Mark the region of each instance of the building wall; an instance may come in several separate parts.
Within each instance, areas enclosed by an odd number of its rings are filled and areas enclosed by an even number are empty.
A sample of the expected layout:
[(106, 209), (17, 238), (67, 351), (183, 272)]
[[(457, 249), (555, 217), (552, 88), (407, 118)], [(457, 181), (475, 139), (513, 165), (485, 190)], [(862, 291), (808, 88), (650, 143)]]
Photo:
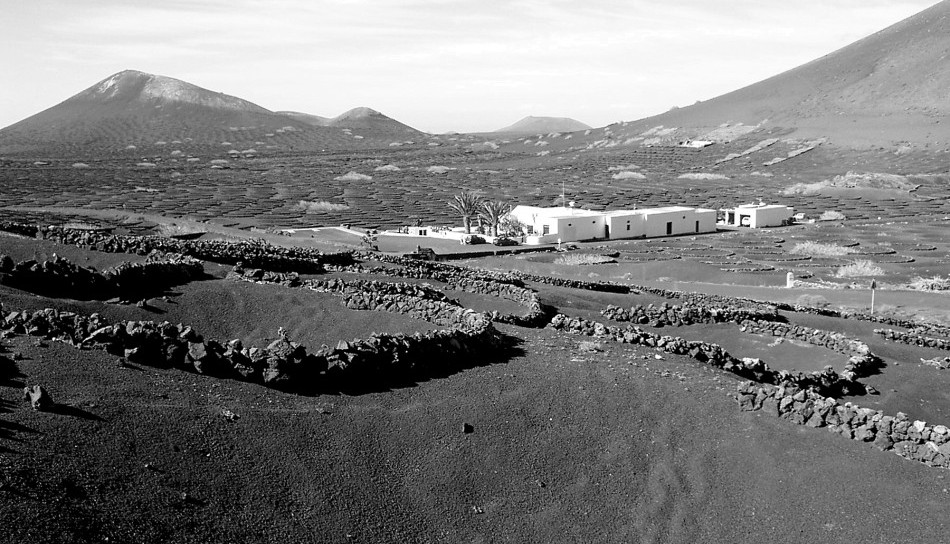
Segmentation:
[(572, 216), (556, 218), (558, 225), (557, 230), (563, 242), (586, 240), (600, 238), (604, 238), (605, 234), (605, 219), (603, 215), (595, 216)]
[[(661, 237), (669, 235), (677, 235), (695, 232), (692, 215), (691, 211), (669, 211), (645, 214), (645, 233), (647, 237)], [(667, 231), (667, 223), (672, 223), (672, 232)]]
[(699, 233), (705, 233), (716, 232), (716, 221), (717, 215), (716, 210), (706, 209), (699, 209), (694, 211), (695, 220), (698, 220), (700, 224)]
[(751, 209), (751, 222), (750, 226), (754, 228), (758, 228), (776, 226), (780, 226), (791, 217), (792, 212), (791, 208), (783, 207), (765, 208)]
[(642, 237), (646, 235), (644, 214), (631, 211), (630, 213), (617, 214), (611, 215), (605, 217), (605, 223), (609, 228), (610, 239), (637, 238)]

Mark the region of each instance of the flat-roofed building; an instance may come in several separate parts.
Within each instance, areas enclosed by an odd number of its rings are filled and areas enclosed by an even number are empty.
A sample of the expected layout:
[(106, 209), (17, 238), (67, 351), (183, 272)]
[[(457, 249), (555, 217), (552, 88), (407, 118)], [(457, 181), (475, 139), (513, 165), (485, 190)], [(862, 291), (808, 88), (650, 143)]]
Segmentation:
[(716, 232), (716, 211), (709, 209), (700, 209), (678, 206), (632, 210), (617, 210), (601, 212), (563, 207), (545, 208), (530, 206), (516, 206), (510, 214), (526, 227), (525, 243), (530, 245), (588, 240), (657, 237)]
[(744, 204), (732, 209), (725, 209), (721, 210), (723, 218), (721, 224), (725, 226), (759, 228), (781, 226), (790, 224), (794, 211), (792, 207), (760, 203), (758, 204)]
[(551, 207), (547, 208), (519, 205), (509, 213), (526, 227), (526, 243), (532, 245), (562, 242), (570, 242), (605, 238), (604, 213), (587, 210), (565, 207)]

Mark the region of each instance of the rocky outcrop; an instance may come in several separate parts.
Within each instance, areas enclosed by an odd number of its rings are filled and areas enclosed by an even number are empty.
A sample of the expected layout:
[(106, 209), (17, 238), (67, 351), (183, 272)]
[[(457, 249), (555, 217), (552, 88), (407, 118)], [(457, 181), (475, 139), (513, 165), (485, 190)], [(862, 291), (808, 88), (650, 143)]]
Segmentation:
[(202, 263), (195, 259), (179, 255), (153, 253), (142, 263), (124, 263), (101, 272), (91, 268), (82, 267), (55, 255), (51, 260), (40, 262), (29, 260), (16, 263), (6, 255), (0, 255), (0, 283), (24, 290), (43, 295), (85, 300), (94, 299), (105, 300), (117, 297), (126, 300), (132, 300), (153, 292), (201, 278), (204, 274)]
[(886, 415), (880, 411), (856, 406), (849, 402), (841, 403), (836, 399), (823, 396), (816, 392), (793, 386), (775, 386), (745, 382), (739, 384), (735, 397), (741, 409), (748, 411), (760, 411), (803, 425), (816, 428), (826, 428), (830, 431), (853, 440), (869, 443), (883, 451), (891, 451), (903, 457), (937, 467), (950, 467), (950, 429), (942, 425), (929, 425), (923, 421), (910, 421), (905, 414), (899, 412), (894, 416)]

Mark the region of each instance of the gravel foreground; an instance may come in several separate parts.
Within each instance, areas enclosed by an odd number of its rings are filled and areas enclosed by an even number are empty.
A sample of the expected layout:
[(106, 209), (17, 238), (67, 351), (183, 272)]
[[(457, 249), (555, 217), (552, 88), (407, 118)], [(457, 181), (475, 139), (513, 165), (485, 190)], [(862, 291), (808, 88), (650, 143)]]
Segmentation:
[[(579, 351), (576, 338), (541, 330), (499, 327), (523, 340), (521, 356), (410, 386), (368, 394), (301, 397), (245, 383), (118, 363), (111, 355), (23, 337), (5, 341), (7, 351), (0, 363), (0, 460), (0, 516), (5, 542), (876, 542), (941, 541), (949, 528), (944, 513), (950, 499), (944, 472), (814, 429), (799, 427), (770, 416), (740, 412), (729, 395), (735, 388), (735, 379), (672, 355), (658, 361), (652, 350), (608, 344), (600, 354)], [(25, 383), (44, 383), (59, 405), (54, 412), (35, 412), (19, 398)]]

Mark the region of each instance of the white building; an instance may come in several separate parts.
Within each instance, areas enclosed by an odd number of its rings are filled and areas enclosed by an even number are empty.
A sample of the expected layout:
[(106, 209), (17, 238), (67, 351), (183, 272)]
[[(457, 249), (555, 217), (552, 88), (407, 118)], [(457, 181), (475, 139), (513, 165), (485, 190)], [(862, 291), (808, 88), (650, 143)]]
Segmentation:
[(709, 209), (700, 209), (678, 206), (632, 210), (618, 210), (603, 212), (560, 207), (544, 208), (529, 206), (516, 206), (510, 214), (525, 225), (527, 231), (526, 244), (530, 245), (598, 239), (617, 239), (668, 236), (716, 232), (716, 211)]
[(732, 209), (726, 209), (722, 210), (724, 216), (721, 224), (726, 226), (758, 228), (781, 226), (790, 224), (794, 211), (791, 206), (759, 204), (744, 204)]
[(510, 212), (510, 216), (514, 217), (526, 227), (526, 244), (533, 245), (563, 242), (568, 242), (605, 238), (604, 213), (587, 210), (564, 207), (554, 207), (546, 208), (531, 206), (518, 205)]

